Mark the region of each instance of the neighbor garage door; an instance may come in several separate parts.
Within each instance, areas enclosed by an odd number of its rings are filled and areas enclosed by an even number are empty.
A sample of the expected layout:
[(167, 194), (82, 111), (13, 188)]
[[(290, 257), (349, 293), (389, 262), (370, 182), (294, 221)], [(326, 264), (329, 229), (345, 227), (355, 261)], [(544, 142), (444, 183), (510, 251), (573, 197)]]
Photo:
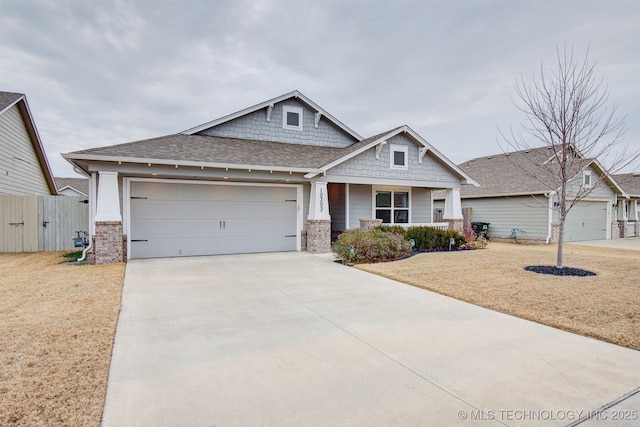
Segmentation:
[(130, 258), (142, 258), (188, 256), (297, 250), (297, 187), (291, 186), (225, 185), (132, 181), (130, 187)]
[(594, 202), (580, 201), (569, 212), (565, 226), (565, 232), (564, 241), (572, 241), (597, 240), (606, 238), (607, 218), (607, 202)]

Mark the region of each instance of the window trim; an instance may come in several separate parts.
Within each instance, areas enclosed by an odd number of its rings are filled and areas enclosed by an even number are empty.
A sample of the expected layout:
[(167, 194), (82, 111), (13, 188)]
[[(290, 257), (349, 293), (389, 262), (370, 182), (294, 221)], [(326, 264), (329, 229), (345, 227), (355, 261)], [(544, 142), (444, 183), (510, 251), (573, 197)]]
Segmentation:
[[(592, 175), (591, 171), (583, 171), (583, 174), (582, 183), (585, 188), (592, 188)], [(587, 184), (587, 176), (589, 181)]]
[[(390, 149), (390, 168), (396, 170), (408, 170), (408, 146), (391, 144), (389, 147)], [(402, 152), (404, 155), (404, 165), (395, 165), (395, 152)]]
[[(300, 107), (285, 105), (283, 105), (283, 128), (285, 129), (303, 131), (303, 109)], [(298, 114), (299, 118), (299, 125), (297, 126), (289, 125), (287, 122), (287, 117), (288, 113), (294, 113)]]
[[(375, 218), (377, 217), (376, 194), (379, 191), (384, 191), (391, 192), (391, 207), (387, 209), (391, 210), (391, 223), (383, 223), (388, 225), (401, 224), (412, 224), (412, 188), (410, 187), (375, 186), (372, 186), (372, 217)], [(408, 204), (407, 208), (395, 208), (393, 204), (395, 192), (400, 193), (408, 193)], [(397, 223), (394, 221), (395, 217), (395, 209), (400, 210), (406, 210), (408, 213), (408, 223)], [(379, 208), (383, 210), (388, 208)]]

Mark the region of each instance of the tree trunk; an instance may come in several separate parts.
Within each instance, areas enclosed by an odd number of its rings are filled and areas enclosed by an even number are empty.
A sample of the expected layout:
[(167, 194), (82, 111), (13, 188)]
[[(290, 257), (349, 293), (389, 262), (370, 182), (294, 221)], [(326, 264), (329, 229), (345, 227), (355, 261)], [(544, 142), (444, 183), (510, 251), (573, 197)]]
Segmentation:
[(565, 217), (561, 214), (559, 226), (558, 244), (557, 251), (557, 255), (556, 268), (563, 268), (563, 251), (564, 237)]

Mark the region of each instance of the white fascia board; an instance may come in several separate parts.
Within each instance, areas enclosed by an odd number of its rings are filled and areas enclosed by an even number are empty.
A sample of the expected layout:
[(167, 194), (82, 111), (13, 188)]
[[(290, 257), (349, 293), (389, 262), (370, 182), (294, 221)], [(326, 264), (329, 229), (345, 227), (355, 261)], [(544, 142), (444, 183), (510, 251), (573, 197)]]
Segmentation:
[[(344, 156), (325, 165), (320, 168), (323, 173), (330, 169), (350, 159), (355, 157), (368, 150), (380, 144), (386, 144), (388, 139), (396, 135), (402, 131), (402, 128), (395, 129), (396, 130), (383, 135), (377, 139), (358, 149)], [(311, 174), (305, 175), (305, 178), (311, 178), (322, 172), (319, 172), (314, 175)]]
[(21, 100), (25, 100), (26, 103), (26, 100), (25, 95), (23, 94), (13, 102), (5, 107), (4, 109), (0, 110), (0, 114), (2, 114), (9, 109), (20, 102)]
[[(413, 137), (416, 141), (431, 152), (433, 152), (436, 157), (464, 179), (464, 184), (469, 184), (478, 187), (481, 185), (449, 160), (414, 131), (406, 125), (404, 125), (382, 136), (357, 150), (346, 155), (322, 167), (321, 169), (326, 171), (362, 153), (379, 144), (384, 143), (391, 138), (401, 133), (407, 133)], [(313, 178), (313, 176), (304, 176), (307, 178)]]
[(317, 181), (322, 182), (334, 183), (353, 184), (374, 185), (379, 186), (402, 187), (421, 187), (433, 189), (445, 189), (460, 188), (460, 182), (454, 182), (432, 181), (395, 179), (380, 177), (362, 177), (346, 175), (326, 175), (328, 176), (318, 178)]
[(435, 157), (450, 168), (456, 173), (460, 175), (465, 180), (463, 184), (473, 185), (476, 187), (480, 187), (480, 184), (472, 178), (440, 152), (409, 127), (405, 125), (403, 126), (403, 130), (408, 133), (421, 144), (431, 152), (435, 155)]
[(555, 191), (540, 191), (536, 192), (529, 192), (513, 193), (503, 194), (497, 193), (493, 194), (471, 195), (461, 195), (461, 199), (470, 199), (491, 198), (507, 198), (511, 197), (534, 196), (541, 196), (539, 195), (545, 196), (550, 193), (555, 193)]
[(301, 93), (296, 90), (280, 96), (244, 109), (226, 116), (214, 120), (181, 132), (181, 134), (192, 135), (207, 129), (235, 119), (262, 109), (291, 98), (298, 98), (321, 114), (343, 130), (359, 141), (363, 139), (359, 134), (352, 130)]
[(182, 161), (162, 159), (104, 156), (100, 156), (84, 154), (78, 154), (68, 153), (61, 156), (69, 161), (78, 160), (84, 160), (102, 162), (115, 162), (135, 164), (167, 165), (172, 166), (213, 168), (218, 169), (224, 168), (225, 169), (251, 170), (285, 172), (306, 173), (319, 173), (323, 172), (314, 168), (288, 167), (244, 164), (221, 163), (194, 161)]
[(70, 190), (75, 192), (83, 196), (83, 197), (87, 197), (87, 194), (86, 194), (79, 190), (71, 186), (66, 186), (58, 190), (59, 193), (65, 190)]
[(624, 190), (617, 182), (613, 176), (609, 174), (601, 163), (596, 159), (592, 159), (591, 163), (586, 166), (595, 166), (595, 168), (600, 175), (605, 177), (605, 180), (608, 180), (609, 182), (621, 196), (627, 198), (627, 199), (631, 197)]
[(22, 102), (27, 115), (28, 119), (24, 124), (27, 129), (30, 139), (32, 139), (29, 130), (32, 132), (35, 139), (32, 143), (35, 152), (46, 181), (52, 195), (56, 195), (58, 194), (52, 170), (50, 165), (43, 145), (33, 117), (25, 95), (23, 95), (15, 102), (11, 106), (16, 105), (20, 111), (19, 103)]

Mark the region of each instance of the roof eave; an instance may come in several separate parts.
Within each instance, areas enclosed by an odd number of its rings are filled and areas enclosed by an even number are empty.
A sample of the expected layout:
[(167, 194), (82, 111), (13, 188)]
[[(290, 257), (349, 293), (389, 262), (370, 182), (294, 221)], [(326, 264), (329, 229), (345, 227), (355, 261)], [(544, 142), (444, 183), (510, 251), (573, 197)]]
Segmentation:
[(308, 98), (296, 90), (244, 109), (186, 130), (179, 133), (187, 135), (192, 135), (207, 129), (246, 115), (291, 98), (298, 98), (321, 114), (343, 130), (359, 141), (363, 140), (364, 138), (348, 127)]
[(182, 160), (161, 159), (153, 158), (139, 158), (112, 156), (101, 156), (93, 154), (84, 154), (66, 153), (61, 156), (76, 166), (80, 166), (74, 161), (79, 160), (101, 162), (139, 164), (186, 167), (194, 167), (216, 169), (251, 170), (260, 171), (286, 172), (299, 173), (320, 173), (320, 169), (307, 167), (292, 167), (269, 165), (241, 164)]
[(53, 195), (58, 195), (57, 187), (56, 187), (52, 171), (45, 153), (44, 148), (32, 115), (25, 95), (23, 95), (2, 111), (3, 112), (12, 106), (16, 105), (23, 119), (26, 129), (31, 141), (41, 169), (50, 192)]
[[(437, 158), (444, 163), (462, 178), (462, 184), (474, 185), (474, 186), (479, 188), (480, 184), (464, 172), (457, 166), (450, 161), (441, 153), (414, 131), (406, 125), (402, 126), (390, 131), (360, 148), (321, 167), (322, 172), (328, 170), (376, 146), (401, 133), (409, 133), (414, 139), (434, 153)], [(307, 178), (312, 178), (316, 175), (312, 176), (307, 176)]]

